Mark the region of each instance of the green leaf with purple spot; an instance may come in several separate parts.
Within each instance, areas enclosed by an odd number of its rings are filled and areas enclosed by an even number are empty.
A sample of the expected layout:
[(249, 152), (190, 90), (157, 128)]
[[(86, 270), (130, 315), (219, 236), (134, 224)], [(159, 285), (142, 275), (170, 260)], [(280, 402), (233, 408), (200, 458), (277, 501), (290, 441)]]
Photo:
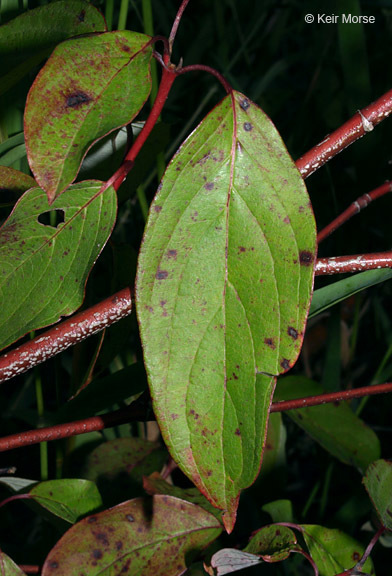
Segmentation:
[(116, 218), (117, 204), (115, 190), (110, 188), (100, 195), (101, 181), (87, 181), (73, 185), (49, 207), (45, 192), (39, 188), (31, 188), (20, 198), (9, 217), (0, 229), (0, 300), (2, 304), (0, 314), (0, 348), (4, 348), (28, 332), (55, 323), (62, 317), (72, 314), (83, 302), (85, 284), (90, 271), (111, 233)]
[(110, 132), (132, 121), (145, 102), (151, 90), (150, 61), (152, 54), (151, 38), (145, 35), (128, 31), (117, 31), (68, 40), (58, 45), (36, 79), (28, 95), (25, 113), (25, 137), (29, 164), (39, 185), (46, 191), (50, 202), (68, 187), (76, 177), (82, 161), (92, 144)]
[(379, 517), (382, 523), (388, 530), (392, 531), (392, 462), (387, 460), (378, 460), (370, 464), (363, 479), (363, 483), (371, 499)]
[(218, 537), (221, 531), (220, 523), (205, 510), (191, 503), (169, 496), (155, 496), (151, 500), (139, 498), (123, 503), (106, 511), (87, 518), (76, 524), (64, 535), (50, 552), (43, 567), (42, 576), (66, 576), (77, 573), (83, 573), (89, 576), (108, 574), (154, 574), (154, 576), (176, 576), (185, 572), (190, 556), (206, 546)]
[(151, 209), (139, 258), (136, 295), (145, 361), (156, 416), (166, 443), (175, 461), (215, 506), (223, 510), (225, 526), (230, 531), (234, 524), (240, 491), (253, 482), (259, 470), (275, 377), (293, 365), (299, 353), (311, 295), (316, 247), (315, 223), (304, 183), (273, 124), (257, 106), (239, 92), (226, 97), (201, 123), (182, 146), (168, 167)]

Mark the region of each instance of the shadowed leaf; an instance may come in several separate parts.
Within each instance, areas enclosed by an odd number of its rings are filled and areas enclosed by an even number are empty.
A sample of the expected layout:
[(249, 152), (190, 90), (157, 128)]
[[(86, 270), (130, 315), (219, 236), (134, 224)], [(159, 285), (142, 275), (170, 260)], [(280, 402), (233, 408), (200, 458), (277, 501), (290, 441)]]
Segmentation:
[(22, 196), (0, 230), (0, 299), (2, 303), (0, 319), (0, 347), (5, 347), (28, 332), (51, 324), (75, 311), (83, 301), (85, 283), (89, 273), (110, 235), (116, 216), (116, 195), (112, 188), (97, 196), (102, 183), (95, 181), (88, 181), (74, 185), (49, 207), (44, 191), (38, 188), (31, 189)]
[(83, 158), (93, 143), (115, 129), (129, 123), (141, 109), (150, 92), (151, 80), (149, 68), (152, 51), (149, 36), (127, 31), (120, 31), (68, 40), (57, 47), (37, 77), (29, 93), (25, 113), (25, 134), (29, 163), (38, 183), (47, 193), (49, 201), (53, 201), (76, 177)]
[(205, 509), (212, 514), (218, 519), (220, 520), (221, 515), (220, 511), (213, 507), (209, 501), (203, 496), (197, 488), (181, 488), (168, 483), (161, 477), (159, 473), (155, 472), (148, 477), (144, 477), (143, 482), (143, 486), (145, 490), (149, 495), (160, 494), (165, 494), (179, 498), (193, 503)]
[(314, 219), (303, 182), (272, 123), (257, 106), (236, 91), (224, 99), (203, 121), (183, 145), (170, 164), (152, 205), (138, 264), (137, 293), (138, 311), (146, 365), (155, 411), (162, 433), (175, 461), (214, 505), (224, 511), (225, 526), (230, 531), (234, 525), (239, 492), (253, 482), (259, 469), (275, 375), (287, 371), (294, 363), (299, 352), (312, 289), (313, 269), (316, 248)]
[(0, 95), (10, 89), (44, 59), (48, 57), (50, 53), (57, 44), (70, 37), (93, 32), (101, 32), (107, 30), (103, 15), (93, 6), (89, 3), (81, 0), (62, 0), (27, 11), (6, 24), (0, 27), (0, 56), (2, 63), (0, 82)]
[[(362, 557), (364, 550), (363, 546), (350, 536), (339, 530), (331, 529), (315, 525), (301, 525), (302, 533), (311, 556), (318, 568), (319, 572), (319, 576), (336, 576), (344, 571), (354, 567)], [(364, 574), (375, 575), (372, 562), (369, 557), (363, 567)]]
[(363, 483), (370, 497), (382, 523), (388, 530), (392, 531), (392, 462), (385, 460), (377, 460), (369, 466), (363, 479)]
[(16, 194), (20, 194), (24, 192), (28, 189), (36, 185), (35, 180), (30, 176), (24, 173), (9, 167), (0, 166), (0, 203), (4, 203), (4, 196), (5, 192), (10, 192)]
[(38, 483), (28, 491), (33, 500), (53, 514), (70, 523), (75, 523), (79, 518), (91, 513), (102, 506), (102, 500), (99, 492), (95, 484), (87, 480), (79, 479), (63, 479), (59, 480), (54, 480)]
[(42, 576), (68, 576), (76, 571), (85, 573), (91, 576), (102, 574), (153, 574), (157, 576), (175, 576), (184, 572), (191, 553), (203, 548), (219, 536), (221, 529), (217, 520), (205, 510), (187, 502), (168, 496), (155, 496), (152, 500), (136, 499), (121, 504), (97, 515), (88, 517), (71, 528), (59, 541), (49, 554), (43, 567)]
[[(364, 470), (374, 460), (380, 456), (380, 444), (377, 436), (373, 430), (369, 427), (353, 412), (348, 404), (343, 402), (294, 410), (288, 410), (287, 415), (329, 452), (344, 463), (356, 466)], [(289, 376), (279, 381), (274, 396), (275, 401), (319, 395), (324, 392), (321, 386), (305, 377)]]
[(297, 542), (295, 534), (290, 528), (278, 525), (268, 525), (257, 531), (252, 537), (249, 543), (244, 550), (247, 552), (260, 555), (263, 560), (270, 563), (280, 562), (288, 558), (291, 552), (300, 548)]

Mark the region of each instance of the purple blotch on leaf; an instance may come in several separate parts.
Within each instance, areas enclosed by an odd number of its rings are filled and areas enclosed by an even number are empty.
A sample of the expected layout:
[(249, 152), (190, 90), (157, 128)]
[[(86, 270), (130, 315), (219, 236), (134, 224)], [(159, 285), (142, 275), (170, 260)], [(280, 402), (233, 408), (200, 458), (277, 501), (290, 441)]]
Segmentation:
[(247, 122), (245, 122), (243, 126), (244, 130), (248, 132), (252, 131), (253, 127), (251, 123)]
[(245, 111), (250, 107), (250, 102), (246, 99), (245, 98), (241, 100), (239, 104), (240, 104), (241, 109)]
[(287, 331), (288, 335), (292, 337), (295, 341), (298, 337), (298, 333), (296, 329), (290, 326), (289, 326)]
[(80, 91), (76, 91), (68, 96), (67, 95), (66, 102), (66, 106), (69, 108), (77, 108), (85, 104), (89, 103), (92, 99), (89, 95), (84, 92), (79, 90)]
[(166, 279), (168, 276), (168, 272), (165, 270), (161, 270), (159, 269), (156, 273), (155, 277), (157, 278), (155, 279), (161, 280)]
[(207, 190), (212, 190), (214, 187), (214, 183), (212, 182), (207, 182), (204, 187)]
[(85, 18), (85, 10), (83, 10), (79, 13), (78, 18), (79, 22), (84, 22)]
[(273, 339), (269, 338), (265, 338), (264, 341), (264, 343), (268, 346), (273, 349), (275, 349), (275, 345)]
[(101, 559), (103, 555), (102, 551), (98, 549), (94, 549), (96, 550), (93, 550), (92, 555), (94, 559)]
[(290, 368), (290, 364), (289, 360), (284, 358), (281, 362), (280, 364), (281, 366), (284, 370), (288, 370)]
[(313, 256), (311, 252), (307, 251), (304, 251), (300, 252), (300, 264), (305, 266), (309, 266), (312, 262), (313, 260)]

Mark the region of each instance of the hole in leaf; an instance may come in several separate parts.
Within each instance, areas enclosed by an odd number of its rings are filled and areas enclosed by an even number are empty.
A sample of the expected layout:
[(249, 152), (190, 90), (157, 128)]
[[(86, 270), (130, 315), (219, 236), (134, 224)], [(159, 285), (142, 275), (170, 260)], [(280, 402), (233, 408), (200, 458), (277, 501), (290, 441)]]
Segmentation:
[(41, 224), (55, 228), (56, 228), (65, 221), (65, 214), (63, 210), (60, 209), (50, 210), (51, 211), (44, 212), (38, 216), (38, 222)]

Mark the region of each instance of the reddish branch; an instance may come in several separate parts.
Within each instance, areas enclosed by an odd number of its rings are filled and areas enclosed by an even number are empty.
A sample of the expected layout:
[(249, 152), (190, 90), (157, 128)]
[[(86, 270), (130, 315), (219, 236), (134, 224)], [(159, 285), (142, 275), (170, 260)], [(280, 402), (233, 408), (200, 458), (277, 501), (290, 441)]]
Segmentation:
[(52, 327), (43, 334), (0, 357), (0, 382), (7, 380), (18, 374), (22, 373), (54, 356), (75, 344), (100, 331), (130, 314), (132, 306), (130, 288), (125, 288), (101, 302)]
[(350, 400), (356, 398), (361, 398), (365, 396), (374, 395), (385, 393), (392, 392), (392, 383), (385, 383), (378, 385), (370, 386), (319, 395), (272, 403), (270, 412), (281, 412), (290, 410), (303, 408), (330, 403)]
[[(153, 414), (150, 410), (151, 417), (147, 418), (146, 395), (126, 408), (102, 415), (88, 418), (78, 421), (28, 431), (0, 438), (0, 452), (2, 452), (51, 440), (57, 440), (107, 428), (135, 421), (153, 420)], [(279, 412), (308, 407), (384, 393), (392, 392), (392, 383), (377, 385), (297, 399), (272, 403), (270, 412)]]
[(366, 270), (386, 268), (392, 268), (392, 251), (383, 252), (370, 254), (322, 258), (317, 260), (315, 271), (315, 275), (326, 275), (361, 272)]
[(372, 202), (377, 199), (392, 191), (392, 182), (387, 180), (384, 184), (368, 193), (364, 194), (355, 201), (341, 214), (336, 218), (322, 230), (317, 234), (317, 242), (319, 244), (355, 215), (368, 206)]
[(308, 177), (323, 165), (342, 151), (351, 144), (373, 129), (378, 124), (392, 113), (392, 89), (380, 98), (356, 114), (338, 129), (328, 136), (320, 143), (309, 151), (296, 161), (297, 167), (304, 178)]

